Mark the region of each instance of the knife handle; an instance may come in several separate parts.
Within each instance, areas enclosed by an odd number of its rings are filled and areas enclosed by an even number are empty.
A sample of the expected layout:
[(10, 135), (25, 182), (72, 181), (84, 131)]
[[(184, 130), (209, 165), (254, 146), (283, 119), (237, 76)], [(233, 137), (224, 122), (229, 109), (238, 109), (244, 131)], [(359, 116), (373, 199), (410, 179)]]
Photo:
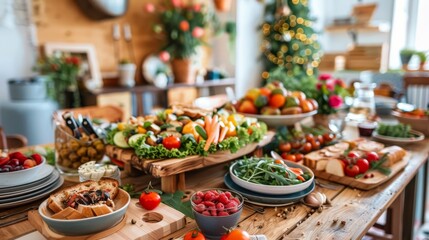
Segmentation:
[(81, 134), (79, 130), (79, 129), (78, 125), (73, 117), (73, 114), (70, 112), (65, 112), (63, 115), (63, 119), (65, 120), (67, 127), (69, 127), (73, 133), (74, 137), (78, 139), (80, 139), (82, 135)]
[(89, 135), (95, 135), (98, 139), (98, 136), (93, 126), (91, 121), (89, 119), (85, 118), (83, 118), (82, 122), (82, 126), (85, 132)]

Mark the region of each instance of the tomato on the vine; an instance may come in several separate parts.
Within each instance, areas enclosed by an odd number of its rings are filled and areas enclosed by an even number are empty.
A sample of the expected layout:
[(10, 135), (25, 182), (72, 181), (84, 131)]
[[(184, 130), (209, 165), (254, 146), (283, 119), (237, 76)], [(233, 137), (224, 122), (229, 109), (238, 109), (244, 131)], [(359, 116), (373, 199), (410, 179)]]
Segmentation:
[(328, 142), (333, 140), (335, 137), (333, 134), (329, 133), (325, 133), (323, 136), (324, 140)]
[(297, 162), (301, 161), (304, 157), (304, 155), (300, 153), (296, 153), (295, 155), (296, 159)]
[(160, 203), (161, 202), (161, 198), (159, 194), (155, 192), (151, 192), (145, 191), (140, 195), (139, 202), (144, 209), (148, 210), (152, 210), (156, 208)]
[(291, 144), (288, 142), (283, 142), (285, 143), (280, 143), (279, 146), (279, 150), (282, 152), (289, 152), (291, 149)]
[(305, 144), (304, 142), (303, 149), (302, 149), (305, 153), (309, 153), (312, 149), (312, 144), (310, 142), (306, 142)]
[(296, 156), (292, 154), (287, 154), (284, 159), (290, 161), (296, 162), (297, 160), (296, 161)]
[(363, 173), (367, 172), (370, 166), (369, 161), (366, 159), (361, 158), (356, 161), (356, 164), (359, 168), (359, 172), (361, 173)]
[(352, 151), (348, 153), (347, 157), (352, 158), (357, 158), (360, 156), (355, 152)]
[(350, 177), (354, 177), (360, 173), (360, 170), (358, 165), (354, 165), (350, 164), (346, 166), (345, 170), (345, 174)]
[(169, 150), (176, 148), (180, 148), (181, 144), (180, 138), (176, 136), (167, 136), (169, 137), (165, 137), (162, 142), (163, 146)]
[(222, 236), (220, 240), (250, 240), (250, 235), (246, 231), (239, 229), (235, 229), (231, 231)]
[(200, 232), (197, 230), (191, 230), (193, 231), (189, 231), (184, 237), (183, 240), (204, 240), (206, 239), (204, 235)]
[(366, 158), (370, 163), (376, 161), (380, 160), (379, 159), (379, 157), (377, 153), (373, 152), (370, 152), (366, 153)]

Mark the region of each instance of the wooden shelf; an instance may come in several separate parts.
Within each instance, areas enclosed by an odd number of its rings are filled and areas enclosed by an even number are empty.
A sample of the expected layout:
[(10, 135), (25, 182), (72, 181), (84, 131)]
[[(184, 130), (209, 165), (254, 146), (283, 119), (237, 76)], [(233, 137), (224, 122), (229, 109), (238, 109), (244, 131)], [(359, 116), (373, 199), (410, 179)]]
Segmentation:
[(327, 26), (325, 29), (326, 32), (343, 32), (348, 31), (367, 32), (389, 32), (390, 28), (388, 24), (380, 24), (378, 25), (335, 25)]

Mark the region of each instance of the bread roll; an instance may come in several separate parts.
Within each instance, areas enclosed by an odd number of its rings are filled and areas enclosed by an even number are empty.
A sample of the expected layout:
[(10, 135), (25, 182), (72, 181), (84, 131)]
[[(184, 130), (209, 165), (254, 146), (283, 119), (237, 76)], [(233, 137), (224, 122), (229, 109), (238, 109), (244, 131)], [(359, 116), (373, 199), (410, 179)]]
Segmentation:
[(383, 166), (389, 167), (398, 162), (402, 160), (406, 154), (406, 151), (402, 148), (398, 146), (389, 146), (391, 147), (387, 147), (379, 151), (378, 153), (380, 157), (384, 155), (385, 154), (387, 154), (387, 159), (384, 163)]

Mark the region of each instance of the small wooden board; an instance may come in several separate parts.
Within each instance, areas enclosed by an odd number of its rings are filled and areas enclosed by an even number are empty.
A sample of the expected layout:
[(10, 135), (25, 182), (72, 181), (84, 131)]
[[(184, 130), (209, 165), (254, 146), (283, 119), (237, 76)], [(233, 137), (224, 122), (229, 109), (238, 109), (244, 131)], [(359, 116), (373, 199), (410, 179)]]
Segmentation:
[(390, 179), (403, 169), (408, 164), (411, 154), (407, 153), (405, 157), (400, 161), (396, 163), (390, 167), (391, 171), (391, 174), (387, 176), (377, 171), (371, 171), (374, 175), (374, 177), (365, 179), (366, 178), (361, 178), (357, 179), (350, 177), (342, 177), (331, 174), (324, 171), (319, 171), (311, 169), (314, 173), (316, 177), (326, 180), (342, 184), (348, 186), (363, 190), (369, 190), (374, 188), (382, 184)]
[[(186, 222), (184, 214), (162, 203), (155, 209), (151, 211), (146, 210), (140, 207), (137, 199), (132, 199), (128, 208), (126, 215), (122, 221), (113, 227), (101, 232), (95, 234), (82, 236), (65, 236), (52, 231), (42, 219), (37, 210), (28, 211), (28, 218), (30, 222), (42, 235), (48, 239), (70, 239), (74, 240), (91, 239), (99, 239), (108, 237), (112, 239), (139, 239), (157, 240), (185, 227)], [(137, 222), (134, 224), (130, 223), (133, 218)]]

